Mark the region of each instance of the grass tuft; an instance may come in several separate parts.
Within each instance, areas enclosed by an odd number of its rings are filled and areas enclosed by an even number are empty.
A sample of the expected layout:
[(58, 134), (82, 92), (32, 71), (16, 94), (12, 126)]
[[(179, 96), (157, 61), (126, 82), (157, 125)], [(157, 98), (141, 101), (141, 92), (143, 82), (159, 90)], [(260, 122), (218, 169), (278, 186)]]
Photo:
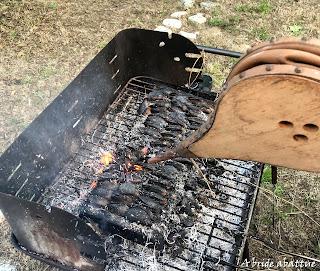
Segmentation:
[(269, 0), (262, 0), (257, 4), (249, 4), (247, 3), (243, 4), (239, 4), (234, 7), (235, 11), (245, 13), (254, 13), (261, 14), (265, 15), (270, 13), (272, 10), (272, 5), (271, 5)]
[(253, 28), (252, 31), (252, 35), (255, 36), (253, 37), (262, 41), (269, 40), (271, 37), (266, 28), (264, 27), (260, 27), (256, 28)]
[(234, 11), (241, 12), (247, 12), (251, 11), (252, 6), (248, 4), (237, 4), (234, 9), (236, 10)]
[(103, 49), (107, 44), (108, 43), (104, 40), (103, 40), (99, 42), (97, 46), (99, 49)]
[(265, 165), (262, 176), (261, 180), (262, 184), (270, 184), (272, 180), (271, 166), (269, 165)]
[(224, 71), (224, 67), (221, 63), (215, 62), (211, 62), (213, 63), (209, 63), (207, 67), (207, 70), (209, 74), (213, 75), (214, 84), (217, 86), (221, 86), (223, 83), (225, 79), (225, 75), (223, 71)]
[(264, 214), (259, 217), (259, 220), (261, 224), (269, 226), (273, 224), (271, 223), (273, 223), (271, 214), (267, 213), (269, 214)]
[(305, 204), (307, 207), (311, 207), (313, 205), (317, 204), (319, 202), (319, 198), (318, 200), (317, 195), (315, 195), (310, 192), (304, 197)]
[(285, 192), (284, 186), (283, 184), (278, 182), (275, 186), (274, 193), (276, 196), (280, 198), (283, 197), (283, 196)]
[(283, 220), (281, 221), (287, 220), (289, 216), (288, 213), (281, 210), (276, 209), (274, 213), (278, 220)]
[(230, 31), (234, 31), (239, 24), (241, 20), (241, 18), (240, 17), (236, 15), (233, 15), (225, 19), (223, 19), (219, 17), (213, 17), (208, 21), (208, 25), (211, 26), (219, 27), (226, 30)]
[(10, 36), (12, 39), (13, 40), (17, 38), (18, 36), (18, 32), (16, 30), (12, 30), (9, 35), (10, 35)]
[(229, 22), (227, 20), (219, 18), (211, 18), (208, 22), (209, 26), (225, 27), (229, 25)]
[(304, 27), (300, 25), (296, 24), (289, 26), (289, 29), (292, 35), (293, 34), (295, 36), (301, 36), (304, 32)]
[(256, 5), (255, 11), (258, 13), (263, 14), (267, 14), (271, 12), (272, 11), (272, 7), (269, 1), (267, 0), (262, 0), (262, 2), (261, 0), (257, 6)]
[(58, 5), (57, 2), (50, 2), (48, 5), (49, 9), (57, 9)]
[(39, 74), (40, 78), (45, 79), (46, 79), (54, 75), (55, 73), (56, 75), (56, 71), (53, 67), (49, 66), (45, 66), (47, 67), (42, 67), (44, 68), (40, 69)]

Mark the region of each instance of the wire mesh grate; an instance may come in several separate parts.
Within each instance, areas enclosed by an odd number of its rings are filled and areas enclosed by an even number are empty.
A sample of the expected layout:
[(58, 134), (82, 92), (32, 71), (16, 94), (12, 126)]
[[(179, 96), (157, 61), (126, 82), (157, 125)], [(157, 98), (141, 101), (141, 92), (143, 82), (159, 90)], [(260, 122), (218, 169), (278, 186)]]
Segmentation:
[[(261, 165), (257, 163), (222, 159), (217, 161), (217, 167), (223, 172), (219, 175), (210, 178), (211, 185), (220, 191), (215, 197), (210, 190), (206, 189), (205, 194), (208, 199), (206, 206), (202, 206), (195, 224), (186, 230), (187, 234), (180, 254), (174, 257), (167, 253), (148, 246), (144, 246), (133, 241), (117, 236), (120, 249), (114, 253), (112, 258), (106, 260), (106, 270), (233, 270), (244, 246), (243, 242), (250, 219), (260, 177)], [(99, 159), (102, 151), (111, 151), (116, 148), (119, 140), (130, 139), (130, 131), (141, 121), (137, 111), (147, 93), (163, 85), (163, 83), (146, 78), (133, 78), (120, 92), (117, 99), (108, 109), (94, 130), (82, 139), (82, 146), (71, 162), (64, 168), (51, 187), (47, 190), (42, 199), (42, 204), (58, 207), (79, 216), (80, 206), (85, 203), (87, 196), (91, 189), (92, 181), (99, 177), (96, 168), (96, 163)], [(206, 160), (198, 160), (199, 166), (210, 167)], [(191, 91), (186, 89), (182, 91)]]

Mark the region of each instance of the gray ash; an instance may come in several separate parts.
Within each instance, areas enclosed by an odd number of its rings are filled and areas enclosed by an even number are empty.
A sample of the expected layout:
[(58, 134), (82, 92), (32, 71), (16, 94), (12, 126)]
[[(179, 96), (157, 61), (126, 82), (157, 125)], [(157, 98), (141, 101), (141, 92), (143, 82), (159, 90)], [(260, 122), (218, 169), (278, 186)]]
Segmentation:
[(104, 234), (116, 234), (142, 244), (148, 243), (160, 250), (168, 246), (173, 253), (179, 253), (179, 247), (186, 234), (186, 228), (193, 226), (201, 208), (200, 204), (202, 200), (202, 191), (207, 185), (193, 168), (193, 164), (187, 159), (180, 159), (167, 161), (161, 164), (154, 165), (146, 163), (147, 159), (164, 148), (173, 147), (188, 136), (203, 123), (207, 120), (208, 115), (212, 110), (212, 102), (201, 99), (193, 95), (167, 87), (161, 87), (151, 92), (144, 98), (137, 111), (141, 119), (113, 150), (114, 163), (107, 167), (98, 179), (97, 186), (90, 193), (86, 201), (82, 203), (80, 216), (96, 223)]
[[(198, 270), (209, 268), (212, 262), (221, 262), (217, 270), (225, 270), (224, 263), (234, 263), (240, 248), (254, 195), (260, 172), (259, 163), (228, 160), (202, 159), (195, 159), (196, 166), (188, 159), (181, 158), (154, 165), (146, 163), (147, 159), (158, 153), (174, 146), (188, 136), (206, 120), (213, 107), (214, 95), (185, 89), (177, 90), (148, 79), (135, 78), (131, 80), (109, 107), (95, 129), (81, 139), (83, 145), (52, 184), (45, 192), (41, 203), (49, 207), (54, 206), (81, 217), (105, 240), (106, 260), (106, 270)], [(112, 153), (112, 162), (108, 161)], [(207, 188), (210, 183), (211, 191)], [(104, 163), (102, 157), (106, 157)]]

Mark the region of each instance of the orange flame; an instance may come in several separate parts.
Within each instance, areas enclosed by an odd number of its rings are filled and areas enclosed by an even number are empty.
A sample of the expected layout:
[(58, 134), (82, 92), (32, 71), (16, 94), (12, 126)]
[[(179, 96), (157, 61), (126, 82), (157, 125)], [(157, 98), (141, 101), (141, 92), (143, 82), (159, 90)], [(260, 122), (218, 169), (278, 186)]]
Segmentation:
[(134, 170), (137, 171), (142, 171), (143, 169), (143, 167), (139, 165), (133, 165)]
[(143, 167), (139, 165), (135, 164), (133, 164), (130, 162), (128, 162), (127, 165), (127, 171), (129, 172), (138, 171), (142, 171), (143, 169)]

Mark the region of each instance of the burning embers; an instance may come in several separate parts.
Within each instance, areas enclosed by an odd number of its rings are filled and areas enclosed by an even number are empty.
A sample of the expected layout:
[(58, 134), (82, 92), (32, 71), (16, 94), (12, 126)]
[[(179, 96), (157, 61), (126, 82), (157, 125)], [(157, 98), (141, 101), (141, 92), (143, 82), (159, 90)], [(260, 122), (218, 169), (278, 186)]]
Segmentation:
[(82, 204), (80, 216), (92, 223), (96, 223), (104, 234), (116, 234), (143, 244), (148, 243), (162, 249), (169, 246), (172, 253), (178, 253), (182, 248), (182, 244), (186, 234), (186, 228), (193, 226), (201, 208), (200, 204), (203, 199), (201, 192), (206, 186), (201, 177), (193, 167), (193, 163), (187, 159), (179, 159), (156, 165), (146, 164), (147, 160), (165, 147), (171, 147), (187, 136), (204, 122), (211, 111), (211, 104), (191, 95), (166, 87), (154, 90), (147, 95), (137, 110), (140, 115), (139, 119), (127, 137), (117, 143), (112, 154), (108, 152), (102, 154), (100, 161), (104, 168), (86, 201)]
[[(127, 159), (123, 165), (125, 172), (129, 173), (143, 170), (143, 168), (142, 166), (137, 164), (133, 164), (132, 162)], [(111, 152), (104, 152), (101, 156), (100, 160), (100, 164), (104, 166), (104, 167), (108, 167), (110, 163), (114, 160), (114, 158)], [(146, 156), (148, 148), (145, 148), (140, 152)], [(100, 168), (101, 173), (105, 170), (103, 167), (102, 172)]]
[(139, 171), (143, 170), (143, 167), (139, 165), (133, 164), (130, 162), (128, 162), (126, 166), (127, 173), (128, 171), (129, 173), (132, 172)]

